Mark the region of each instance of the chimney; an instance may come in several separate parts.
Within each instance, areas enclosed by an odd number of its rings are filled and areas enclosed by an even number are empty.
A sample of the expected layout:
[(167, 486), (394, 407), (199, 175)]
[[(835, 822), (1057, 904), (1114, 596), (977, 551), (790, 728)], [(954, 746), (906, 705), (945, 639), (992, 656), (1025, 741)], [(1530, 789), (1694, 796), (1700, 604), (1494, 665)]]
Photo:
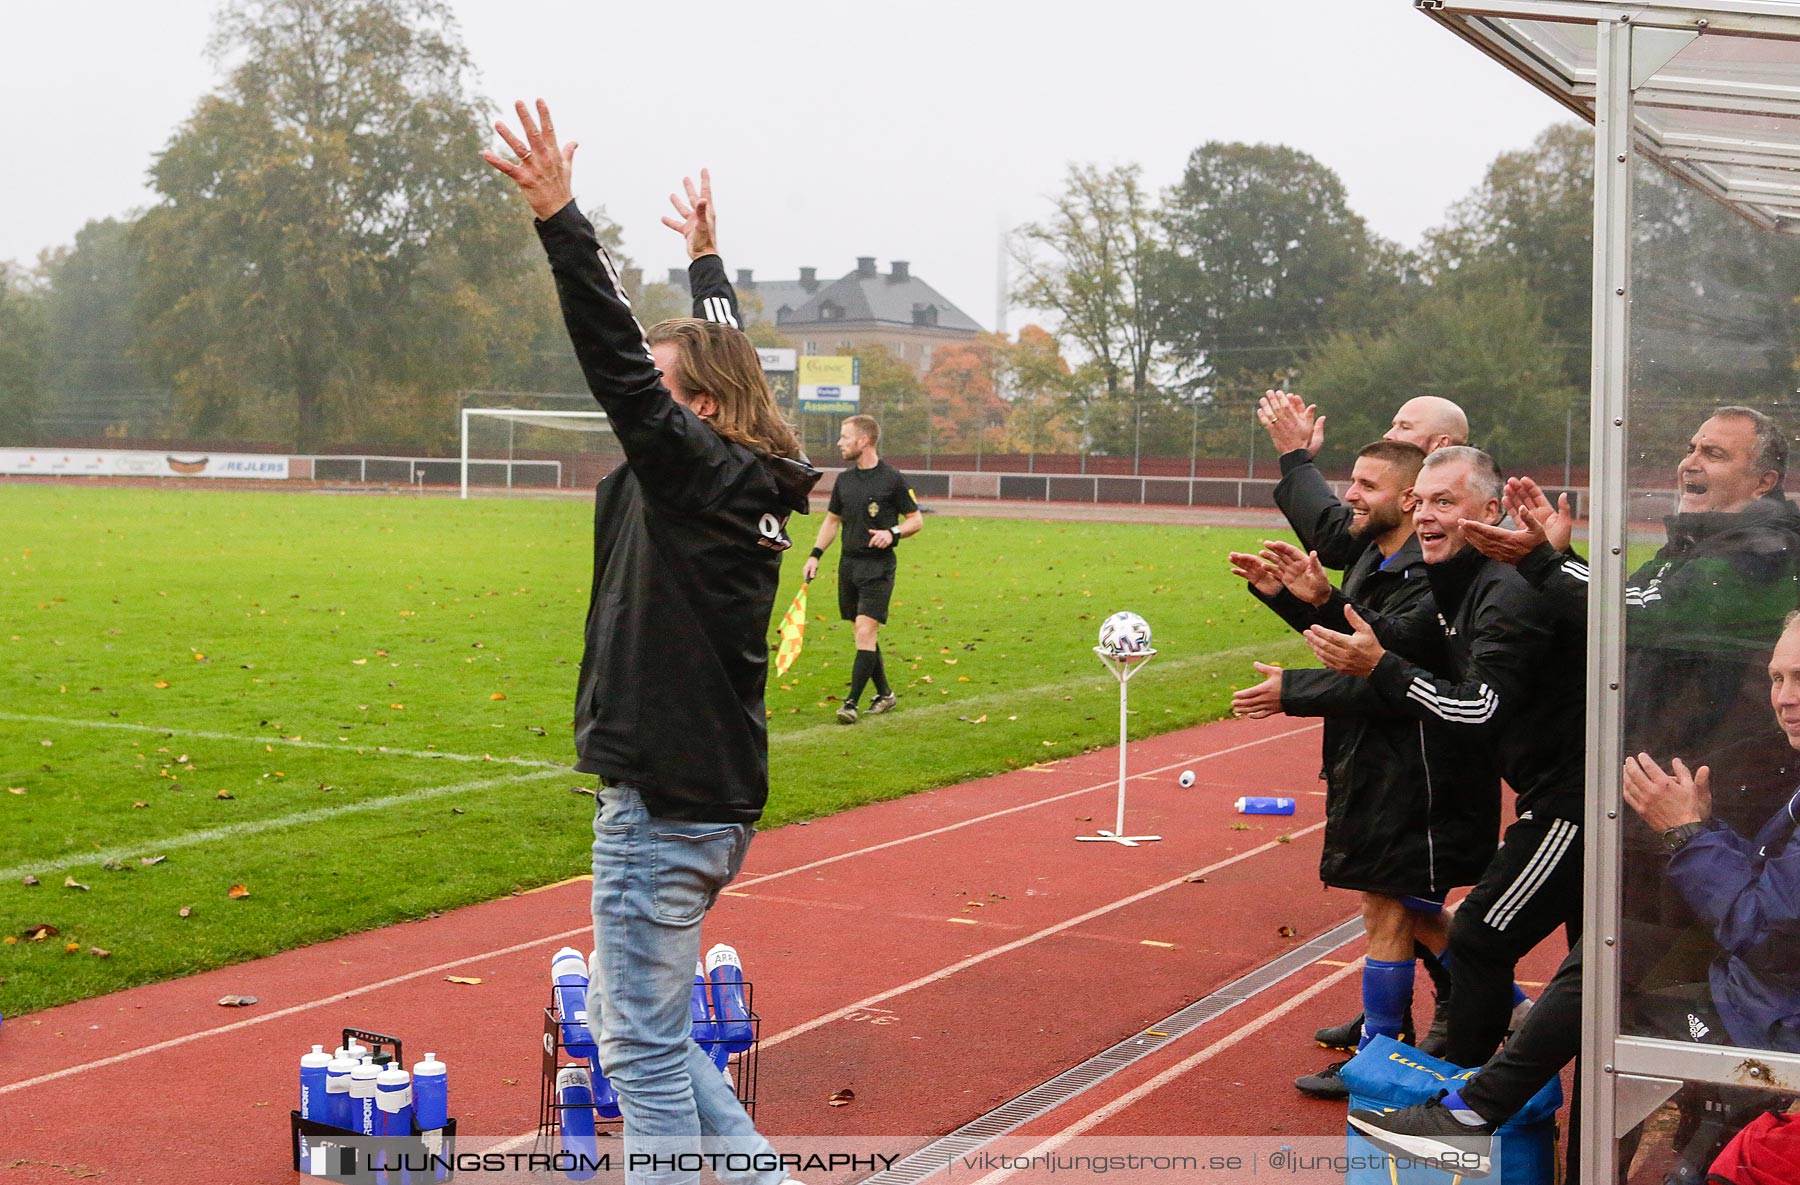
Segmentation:
[(738, 287), (749, 288), (754, 286), (754, 281), (752, 277), (752, 269), (739, 268), (736, 272), (737, 278), (736, 283)]
[(909, 261), (891, 261), (891, 270), (888, 281), (895, 283), (907, 282), (910, 278)]
[(863, 279), (877, 277), (876, 257), (857, 257), (856, 276)]
[(810, 292), (818, 286), (815, 267), (800, 267), (799, 272), (800, 277), (799, 282), (804, 289)]
[(688, 286), (688, 271), (684, 268), (672, 268), (668, 268), (668, 284), (682, 289)]

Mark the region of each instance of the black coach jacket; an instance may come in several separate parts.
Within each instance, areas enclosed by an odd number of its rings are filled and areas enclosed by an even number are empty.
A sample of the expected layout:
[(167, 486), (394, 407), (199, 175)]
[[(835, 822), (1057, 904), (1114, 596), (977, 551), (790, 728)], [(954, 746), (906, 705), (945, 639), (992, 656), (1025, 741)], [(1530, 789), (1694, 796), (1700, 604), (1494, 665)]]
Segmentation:
[[(1368, 679), (1392, 707), (1451, 735), (1472, 757), (1490, 746), (1500, 774), (1515, 792), (1517, 814), (1542, 819), (1584, 820), (1586, 635), (1561, 622), (1512, 565), (1489, 559), (1468, 546), (1446, 561), (1425, 566), (1433, 600), (1398, 617), (1364, 614), (1387, 651)], [(1342, 612), (1340, 593), (1325, 608)]]
[[(820, 474), (804, 462), (762, 455), (725, 438), (669, 396), (595, 231), (573, 202), (536, 226), (551, 263), (567, 330), (590, 388), (607, 416), (627, 459), (596, 487), (594, 572), (575, 714), (577, 769), (639, 788), (652, 816), (750, 824), (760, 816), (768, 794), (765, 688), (769, 629), (790, 512), (807, 510), (807, 495)], [(708, 298), (735, 300), (716, 256), (707, 256), (692, 269), (697, 308)]]
[[(1283, 671), (1281, 708), (1288, 716), (1324, 716), (1323, 761), (1327, 784), (1326, 823), (1320, 867), (1321, 881), (1335, 887), (1395, 896), (1436, 894), (1477, 881), (1493, 853), (1499, 828), (1499, 781), (1493, 760), (1471, 760), (1470, 748), (1462, 739), (1397, 710), (1366, 680), (1319, 668)], [(1400, 617), (1431, 602), (1427, 572), (1416, 538), (1411, 538), (1390, 558), (1371, 545), (1365, 548), (1345, 576), (1344, 591), (1351, 601), (1382, 615)], [(1284, 590), (1272, 597), (1258, 596), (1298, 631), (1320, 622), (1322, 613)], [(1341, 609), (1336, 612), (1333, 628), (1343, 628)]]

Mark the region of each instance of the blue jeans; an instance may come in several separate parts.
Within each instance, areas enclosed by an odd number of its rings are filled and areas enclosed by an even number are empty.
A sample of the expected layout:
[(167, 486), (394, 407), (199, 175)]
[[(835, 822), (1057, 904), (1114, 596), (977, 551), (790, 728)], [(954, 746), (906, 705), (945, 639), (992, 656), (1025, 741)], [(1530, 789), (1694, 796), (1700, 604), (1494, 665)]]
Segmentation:
[(593, 910), (596, 944), (588, 1001), (601, 1063), (618, 1093), (624, 1125), (627, 1164), (626, 1185), (688, 1185), (699, 1180), (702, 1163), (728, 1185), (774, 1185), (786, 1179), (768, 1142), (758, 1134), (728, 1082), (691, 1037), (690, 999), (704, 914), (740, 869), (753, 833), (750, 826), (653, 818), (635, 788), (611, 785), (599, 791), (593, 850)]

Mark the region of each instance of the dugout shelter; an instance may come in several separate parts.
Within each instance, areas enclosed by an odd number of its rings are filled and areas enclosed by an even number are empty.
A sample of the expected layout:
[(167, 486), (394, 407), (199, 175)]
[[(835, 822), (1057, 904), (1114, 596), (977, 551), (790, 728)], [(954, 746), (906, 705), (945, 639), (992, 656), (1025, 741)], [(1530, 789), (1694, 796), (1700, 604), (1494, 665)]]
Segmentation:
[[(1713, 406), (1747, 405), (1775, 417), (1791, 441), (1800, 421), (1796, 390), (1800, 260), (1800, 4), (1767, 0), (1714, 0), (1706, 5), (1663, 0), (1412, 0), (1421, 13), (1594, 125), (1591, 490), (1587, 767), (1588, 784), (1582, 1160), (1585, 1181), (1619, 1181), (1620, 1138), (1687, 1084), (1800, 1090), (1800, 1054), (1682, 1040), (1643, 1022), (1638, 1005), (1653, 988), (1642, 968), (1668, 952), (1644, 950), (1621, 903), (1632, 895), (1631, 813), (1621, 800), (1622, 764), (1630, 731), (1630, 670), (1658, 641), (1626, 605), (1627, 574), (1662, 540), (1661, 516), (1672, 511), (1676, 466), (1688, 435)], [(1755, 714), (1757, 703), (1717, 696), (1680, 705), (1696, 721)]]

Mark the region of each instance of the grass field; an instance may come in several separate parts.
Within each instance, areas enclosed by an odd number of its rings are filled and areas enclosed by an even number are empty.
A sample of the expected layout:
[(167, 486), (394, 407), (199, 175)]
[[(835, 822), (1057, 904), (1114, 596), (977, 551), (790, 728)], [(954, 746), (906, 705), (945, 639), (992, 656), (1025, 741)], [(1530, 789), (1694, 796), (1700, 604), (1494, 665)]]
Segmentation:
[[(585, 873), (592, 780), (568, 771), (570, 710), (591, 561), (591, 511), (587, 503), (437, 500), (0, 485), (0, 655), (0, 1006), (5, 1015), (230, 963)], [(1257, 539), (1251, 531), (932, 517), (923, 538), (906, 546), (884, 650), (901, 707), (848, 729), (831, 718), (852, 657), (849, 627), (837, 621), (831, 565), (813, 585), (806, 650), (787, 678), (770, 682), (772, 793), (765, 828), (1116, 742), (1116, 685), (1089, 651), (1103, 616), (1130, 607), (1151, 620), (1162, 656), (1132, 685), (1136, 736), (1223, 716), (1231, 687), (1250, 681), (1253, 657), (1300, 662), (1305, 649), (1227, 575), (1223, 554)], [(778, 615), (797, 587), (799, 558), (789, 558)], [(809, 542), (814, 520), (797, 520), (795, 537)], [(34, 941), (26, 932), (45, 924), (59, 932)]]

